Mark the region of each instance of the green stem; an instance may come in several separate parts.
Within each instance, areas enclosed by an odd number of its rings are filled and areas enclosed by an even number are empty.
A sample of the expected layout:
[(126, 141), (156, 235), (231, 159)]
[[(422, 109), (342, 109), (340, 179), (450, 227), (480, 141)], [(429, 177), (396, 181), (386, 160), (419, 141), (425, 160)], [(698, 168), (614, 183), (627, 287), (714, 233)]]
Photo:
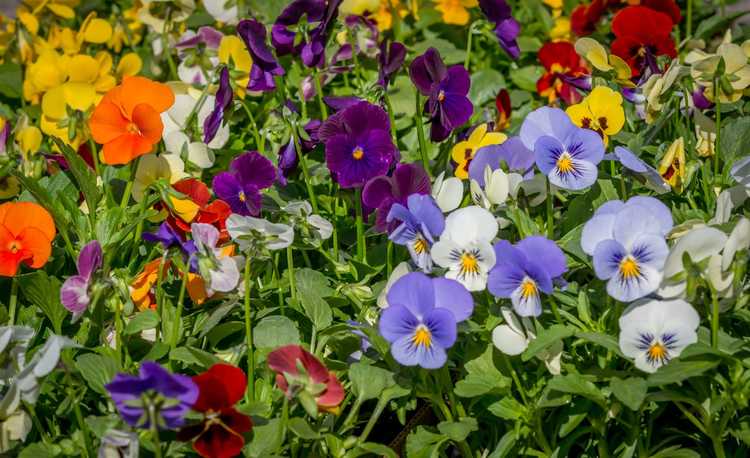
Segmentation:
[(527, 405), (527, 396), (524, 388), (514, 368), (506, 355), (502, 353), (501, 357), (505, 364), (507, 369), (511, 375), (513, 381), (522, 399), (524, 405)]
[(360, 262), (366, 263), (366, 253), (363, 218), (362, 199), (361, 195), (362, 191), (361, 187), (357, 187), (355, 192), (356, 208), (356, 223), (357, 245), (357, 257)]
[[(143, 217), (137, 223), (135, 235), (133, 240), (133, 244), (130, 255), (131, 260), (135, 258), (137, 253), (138, 248), (140, 244), (143, 228)], [(140, 204), (138, 217), (142, 216), (147, 211), (149, 193), (147, 188), (143, 195)]]
[(125, 209), (129, 202), (131, 195), (134, 182), (134, 178), (133, 176), (134, 172), (137, 168), (138, 160), (136, 160), (133, 164), (128, 166), (129, 168), (128, 179), (120, 204), (120, 209)]
[(393, 242), (389, 239), (387, 243), (386, 260), (386, 278), (389, 278), (393, 270)]
[(157, 415), (155, 407), (152, 401), (149, 406), (149, 412), (150, 434), (154, 449), (154, 454), (156, 458), (162, 458), (162, 450), (161, 443), (159, 437), (158, 422)]
[(316, 67), (313, 72), (314, 87), (315, 87), (317, 99), (318, 101), (322, 120), (327, 120), (328, 116), (327, 108), (323, 99), (322, 86), (320, 80), (320, 75)]
[(170, 352), (175, 349), (179, 340), (179, 333), (183, 310), (185, 294), (188, 280), (190, 264), (188, 262), (185, 266), (182, 278), (178, 299), (177, 307), (173, 324), (170, 348)]
[(429, 161), (422, 117), (421, 98), (419, 92), (416, 92), (415, 101), (416, 110), (414, 116), (416, 126), (421, 157), (423, 166), (427, 173), (431, 176), (430, 172)]
[(473, 22), (469, 28), (467, 40), (466, 56), (465, 59), (464, 66), (466, 70), (469, 70), (471, 60), (472, 48), (472, 44), (474, 28)]
[(554, 219), (554, 196), (552, 192), (551, 182), (550, 182), (549, 177), (546, 182), (547, 200), (547, 230), (548, 238), (554, 239), (554, 229), (553, 225)]
[(711, 340), (712, 348), (716, 349), (718, 348), (719, 332), (719, 317), (720, 313), (719, 307), (718, 296), (716, 291), (713, 286), (710, 286), (711, 294), (712, 305), (711, 326)]
[(333, 259), (337, 264), (339, 260), (339, 246), (338, 231), (336, 221), (338, 212), (339, 202), (339, 195), (338, 188), (337, 184), (334, 188), (335, 190), (334, 194), (332, 222), (334, 227), (332, 236), (331, 240), (333, 249)]
[(719, 184), (720, 171), (719, 164), (721, 133), (721, 109), (720, 90), (717, 77), (714, 80), (714, 93), (716, 116), (716, 136), (714, 150), (714, 181)]
[(380, 397), (373, 412), (372, 413), (365, 427), (361, 433), (358, 438), (358, 443), (364, 443), (383, 412), (389, 401), (389, 398), (385, 397)]
[(362, 73), (356, 48), (356, 38), (351, 30), (347, 30), (347, 35), (349, 39), (349, 43), (351, 47), (352, 56), (352, 60), (354, 65), (354, 72), (357, 78), (357, 84), (360, 91), (364, 88), (364, 82), (362, 77)]
[(251, 287), (251, 256), (246, 256), (244, 276), (244, 305), (245, 323), (247, 354), (247, 370), (248, 382), (247, 387), (246, 398), (249, 402), (254, 400), (254, 358), (251, 313), (250, 307)]
[(393, 108), (391, 104), (390, 98), (386, 89), (384, 92), (384, 99), (388, 113), (391, 126), (391, 132), (394, 143), (397, 145), (398, 143), (396, 128), (395, 117)]
[(311, 204), (314, 213), (318, 213), (318, 201), (313, 187), (312, 182), (306, 160), (306, 158), (301, 147), (296, 129), (296, 126), (292, 126), (292, 135), (295, 147), (304, 178), (308, 194)]
[(689, 39), (692, 35), (692, 21), (693, 5), (693, 1), (695, 0), (687, 0), (686, 25), (686, 39)]
[(68, 393), (73, 402), (72, 402), (74, 414), (77, 423), (83, 437), (84, 446), (82, 454), (84, 458), (89, 458), (89, 450), (93, 450), (93, 447), (91, 443), (89, 433), (80, 408), (80, 403), (75, 392), (75, 387), (69, 373), (67, 377), (69, 385)]
[(293, 255), (293, 251), (291, 245), (287, 247), (287, 272), (290, 285), (290, 293), (292, 301), (296, 303), (296, 296), (297, 298), (296, 290), (294, 266)]
[(159, 320), (159, 325), (156, 329), (156, 341), (159, 341), (159, 332), (161, 329), (161, 335), (165, 336), (163, 328), (164, 324), (163, 309), (163, 302), (162, 298), (163, 294), (162, 285), (163, 275), (163, 271), (167, 258), (167, 252), (166, 250), (161, 259), (158, 271), (158, 275), (156, 285), (156, 290), (155, 297), (156, 301), (157, 313)]
[(549, 295), (548, 297), (550, 304), (551, 309), (556, 320), (559, 324), (563, 325), (565, 324), (559, 312), (556, 301), (552, 295)]
[(18, 285), (18, 280), (15, 275), (11, 280), (11, 285), (9, 303), (8, 307), (9, 313), (9, 325), (12, 326), (15, 324), (15, 318), (17, 305)]
[(117, 357), (119, 367), (123, 367), (122, 360), (122, 319), (121, 315), (122, 311), (122, 305), (119, 303), (115, 303), (115, 314), (114, 318), (115, 332), (115, 349)]
[(718, 458), (725, 458), (725, 453), (722, 441), (720, 435), (711, 435), (711, 440), (715, 455)]
[(362, 403), (361, 399), (358, 396), (355, 400), (347, 415), (347, 416), (342, 425), (340, 431), (342, 433), (346, 432), (349, 429), (356, 419)]
[(241, 104), (245, 111), (251, 124), (252, 132), (258, 151), (262, 154), (264, 153), (264, 142), (262, 141), (256, 121), (252, 112), (248, 106), (246, 100), (243, 100)]

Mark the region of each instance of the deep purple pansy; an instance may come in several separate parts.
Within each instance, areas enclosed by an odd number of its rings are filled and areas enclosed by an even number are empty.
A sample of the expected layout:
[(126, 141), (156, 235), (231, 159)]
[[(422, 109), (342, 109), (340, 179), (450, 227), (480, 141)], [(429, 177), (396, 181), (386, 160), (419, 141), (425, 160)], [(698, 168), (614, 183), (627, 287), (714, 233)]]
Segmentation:
[(406, 47), (400, 42), (388, 42), (384, 40), (380, 45), (379, 64), (379, 75), (378, 84), (387, 89), (393, 75), (402, 68), (406, 55)]
[(500, 45), (513, 59), (517, 59), (521, 53), (518, 45), (516, 39), (520, 32), (520, 25), (512, 16), (512, 12), (511, 8), (505, 0), (479, 0), (479, 4), (480, 8), (491, 22), (495, 25), (494, 32), (498, 39)]
[(260, 213), (262, 197), (260, 191), (271, 186), (276, 178), (276, 171), (271, 161), (256, 151), (243, 153), (230, 163), (229, 171), (220, 173), (215, 176), (212, 183), (213, 190), (218, 197), (228, 203), (234, 213), (246, 216), (256, 216)]
[(376, 209), (376, 230), (383, 231), (395, 229), (396, 224), (388, 224), (387, 219), (392, 206), (396, 203), (406, 206), (408, 197), (413, 194), (430, 194), (431, 188), (429, 176), (421, 165), (414, 163), (404, 164), (399, 162), (391, 176), (381, 175), (369, 180), (363, 189), (362, 200), (365, 206), (370, 209)]
[(232, 101), (233, 95), (233, 91), (230, 82), (228, 67), (223, 67), (220, 74), (219, 87), (216, 93), (214, 107), (212, 111), (205, 120), (203, 125), (204, 135), (203, 142), (207, 144), (213, 140), (224, 118), (225, 113)]
[(471, 82), (468, 71), (461, 65), (454, 65), (448, 68), (444, 63), (438, 51), (434, 48), (429, 48), (424, 54), (415, 58), (410, 67), (410, 77), (420, 93), (427, 97), (424, 108), (424, 113), (428, 115), (431, 121), (431, 139), (436, 142), (446, 139), (454, 129), (458, 128), (469, 120), (473, 112), (473, 106), (468, 96)]
[(239, 35), (243, 40), (252, 58), (253, 62), (247, 89), (251, 91), (271, 91), (277, 87), (273, 77), (283, 75), (285, 71), (280, 65), (276, 58), (271, 52), (266, 43), (266, 29), (263, 24), (254, 19), (246, 19), (241, 21), (237, 26), (237, 31)]
[(63, 284), (60, 290), (60, 299), (62, 304), (68, 311), (72, 312), (74, 321), (85, 312), (90, 303), (89, 288), (93, 274), (102, 266), (103, 253), (101, 245), (97, 240), (93, 240), (83, 247), (79, 254), (77, 261), (77, 268), (78, 274), (67, 279)]
[(325, 0), (294, 0), (288, 4), (277, 18), (271, 30), (271, 41), (279, 56), (291, 54), (299, 54), (305, 44), (304, 39), (298, 40), (297, 26), (304, 16), (308, 24), (318, 23), (322, 18), (325, 12)]
[(198, 268), (197, 259), (193, 256), (196, 252), (196, 248), (195, 243), (191, 240), (185, 240), (169, 223), (165, 221), (159, 227), (156, 232), (151, 233), (149, 232), (143, 233), (142, 238), (146, 241), (161, 244), (165, 251), (173, 247), (178, 247), (183, 255), (185, 260), (190, 260), (191, 271), (196, 272)]

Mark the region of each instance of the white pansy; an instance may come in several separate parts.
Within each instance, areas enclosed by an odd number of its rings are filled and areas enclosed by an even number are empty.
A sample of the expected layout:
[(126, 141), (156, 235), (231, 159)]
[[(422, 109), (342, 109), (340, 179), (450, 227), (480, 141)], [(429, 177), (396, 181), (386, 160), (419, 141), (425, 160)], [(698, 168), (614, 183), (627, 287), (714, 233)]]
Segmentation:
[(291, 245), (294, 240), (294, 232), (292, 227), (286, 224), (272, 223), (264, 219), (235, 214), (231, 214), (227, 219), (226, 226), (228, 232), (230, 236), (239, 246), (242, 251), (264, 247), (269, 250), (276, 250), (283, 249)]
[(619, 343), (620, 349), (626, 357), (633, 358), (636, 367), (646, 372), (653, 373), (660, 367), (679, 355), (685, 347), (697, 341), (696, 330), (700, 322), (699, 315), (691, 305), (682, 299), (666, 300), (643, 299), (634, 303), (625, 310), (619, 321), (620, 330)]
[[(236, 2), (231, 2), (228, 0), (203, 0), (203, 4), (207, 12), (217, 21), (225, 23), (229, 25), (234, 25), (238, 23), (238, 10)], [(230, 2), (233, 6), (226, 7)]]
[[(523, 316), (520, 321), (511, 308), (507, 307), (501, 307), (501, 315), (503, 316), (505, 323), (497, 326), (492, 333), (492, 341), (496, 348), (507, 355), (514, 356), (518, 355), (524, 352), (528, 346), (536, 337), (533, 324), (529, 318)], [(561, 359), (563, 347), (562, 341), (558, 341), (543, 351), (537, 353), (536, 358), (544, 362), (549, 372), (553, 375), (559, 375), (561, 371)]]
[(483, 207), (489, 209), (493, 206), (501, 206), (505, 204), (509, 197), (515, 198), (522, 182), (523, 178), (520, 174), (514, 173), (507, 173), (500, 168), (493, 170), (487, 165), (484, 171), (484, 178), (485, 186), (483, 190), (478, 182), (472, 179), (470, 182), (470, 190), (472, 198), (475, 204)]
[(470, 291), (481, 291), (486, 287), (488, 272), (495, 264), (495, 253), (491, 244), (499, 229), (497, 221), (493, 215), (484, 208), (477, 206), (471, 206), (456, 210), (447, 216), (444, 231), (439, 241), (432, 246), (432, 256), (435, 263), (448, 269), (444, 277), (459, 281)]
[(11, 450), (14, 446), (16, 442), (24, 442), (28, 434), (32, 428), (32, 421), (30, 415), (23, 410), (17, 410), (4, 420), (0, 420), (0, 453), (5, 453)]
[(727, 241), (727, 237), (725, 233), (715, 228), (707, 226), (699, 226), (680, 237), (670, 251), (665, 262), (663, 272), (663, 281), (657, 293), (662, 297), (670, 298), (679, 297), (684, 294), (687, 284), (684, 278), (672, 278), (684, 272), (683, 254), (688, 253), (692, 262), (698, 263), (720, 254)]
[(98, 454), (98, 458), (138, 458), (139, 454), (139, 442), (137, 433), (109, 429), (102, 439)]
[(455, 210), (461, 203), (463, 199), (464, 188), (461, 180), (454, 177), (444, 178), (445, 172), (441, 172), (435, 180), (432, 187), (432, 195), (441, 210), (445, 213)]

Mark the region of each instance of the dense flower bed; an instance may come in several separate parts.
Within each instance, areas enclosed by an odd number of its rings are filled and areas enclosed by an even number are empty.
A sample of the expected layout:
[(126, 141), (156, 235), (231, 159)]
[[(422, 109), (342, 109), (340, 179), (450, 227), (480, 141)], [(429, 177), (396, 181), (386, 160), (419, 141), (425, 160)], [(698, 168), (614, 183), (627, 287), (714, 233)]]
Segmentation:
[(22, 0), (10, 17), (0, 16), (0, 323), (0, 455), (27, 457), (235, 457), (422, 457), (587, 456), (652, 457), (746, 456), (750, 447), (750, 295), (747, 271), (750, 242), (750, 30), (724, 1), (400, 0)]

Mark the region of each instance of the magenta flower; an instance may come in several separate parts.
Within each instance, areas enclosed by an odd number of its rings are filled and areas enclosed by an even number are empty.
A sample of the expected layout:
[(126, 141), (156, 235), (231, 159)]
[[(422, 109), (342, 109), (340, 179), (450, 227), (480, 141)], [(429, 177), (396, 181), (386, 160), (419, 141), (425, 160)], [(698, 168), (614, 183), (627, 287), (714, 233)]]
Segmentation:
[(319, 131), (320, 140), (325, 144), (325, 152), (327, 165), (333, 176), (342, 188), (350, 188), (361, 187), (372, 178), (386, 173), (397, 156), (398, 152), (392, 140), (388, 115), (381, 107), (365, 102), (360, 102), (336, 113), (325, 121)]
[(77, 259), (77, 266), (78, 274), (67, 279), (63, 284), (60, 290), (60, 298), (61, 302), (66, 309), (73, 313), (73, 319), (74, 321), (85, 312), (90, 303), (89, 289), (93, 275), (102, 265), (102, 249), (100, 244), (97, 240), (93, 240), (83, 247)]
[(447, 138), (453, 130), (461, 126), (469, 120), (473, 112), (473, 105), (467, 96), (471, 83), (469, 74), (462, 65), (454, 65), (449, 68), (446, 67), (438, 51), (434, 48), (429, 48), (424, 54), (414, 59), (410, 67), (410, 78), (420, 92), (429, 99), (425, 103), (424, 111), (431, 119), (431, 140), (438, 142)]
[(262, 198), (260, 191), (271, 186), (276, 178), (276, 172), (272, 162), (256, 151), (241, 154), (231, 162), (228, 172), (221, 172), (214, 177), (212, 184), (215, 194), (230, 205), (233, 212), (244, 216), (257, 216), (260, 212)]
[(430, 194), (431, 190), (430, 179), (424, 168), (417, 164), (406, 164), (398, 163), (391, 176), (381, 175), (368, 181), (363, 190), (362, 199), (365, 206), (371, 209), (376, 209), (376, 230), (383, 231), (395, 229), (396, 225), (387, 223), (387, 218), (393, 205), (397, 203), (406, 206), (408, 197), (413, 194)]
[(269, 49), (266, 43), (266, 29), (263, 24), (254, 19), (247, 19), (240, 22), (237, 26), (237, 32), (243, 40), (253, 60), (253, 64), (250, 74), (250, 78), (247, 89), (253, 91), (270, 91), (276, 88), (274, 77), (286, 74), (284, 70)]

